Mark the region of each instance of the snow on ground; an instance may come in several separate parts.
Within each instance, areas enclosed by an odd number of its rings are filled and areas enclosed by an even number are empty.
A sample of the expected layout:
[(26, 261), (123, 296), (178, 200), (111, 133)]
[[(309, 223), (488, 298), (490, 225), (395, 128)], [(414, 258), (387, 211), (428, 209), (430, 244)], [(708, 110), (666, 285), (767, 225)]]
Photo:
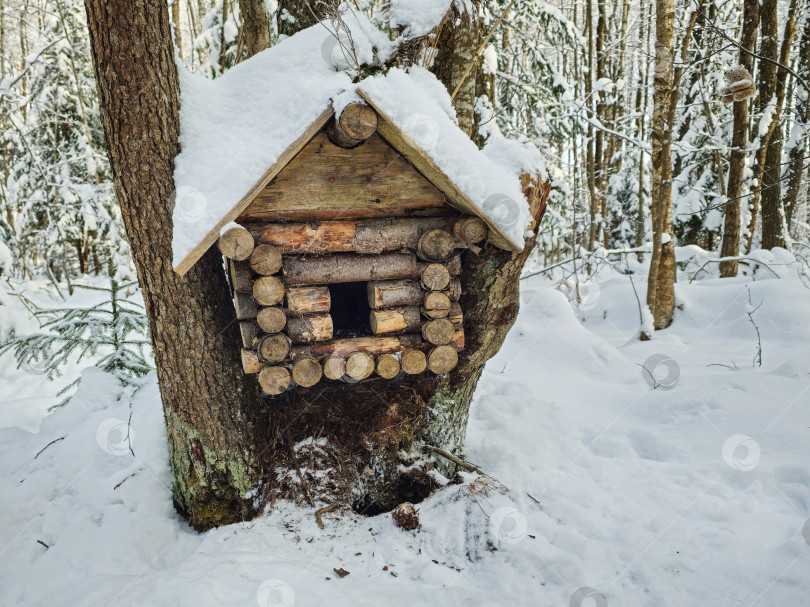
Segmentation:
[[(625, 275), (604, 273), (577, 310), (541, 276), (523, 281), (523, 309), (501, 352), (487, 366), (472, 409), (465, 455), (510, 489), (507, 496), (470, 475), (462, 485), (450, 485), (419, 505), (422, 527), (419, 532), (401, 532), (388, 516), (325, 515), (326, 529), (319, 530), (310, 511), (285, 503), (256, 521), (197, 534), (173, 510), (162, 414), (154, 376), (134, 398), (121, 398), (113, 378), (89, 368), (74, 400), (31, 427), (18, 406), (19, 426), (0, 429), (0, 605), (394, 605), (669, 606), (808, 605), (810, 552), (810, 471), (807, 464), (810, 441), (810, 292), (787, 266), (779, 280), (759, 271), (755, 279), (680, 281), (675, 324), (649, 342), (637, 341), (638, 312), (631, 284)], [(41, 379), (10, 371), (3, 357), (1, 399), (4, 412), (25, 384), (42, 385)], [(746, 312), (751, 312), (762, 336), (762, 367), (752, 366), (758, 338)], [(644, 292), (643, 272), (635, 275), (635, 287)], [(341, 580), (334, 568), (351, 572)]]

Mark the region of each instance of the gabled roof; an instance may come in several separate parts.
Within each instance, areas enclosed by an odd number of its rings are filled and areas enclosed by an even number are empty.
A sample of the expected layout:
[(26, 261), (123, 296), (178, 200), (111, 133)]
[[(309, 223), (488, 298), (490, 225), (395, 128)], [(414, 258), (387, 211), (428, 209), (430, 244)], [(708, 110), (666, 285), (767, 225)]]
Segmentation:
[[(498, 247), (517, 251), (523, 249), (523, 235), (531, 220), (519, 178), (521, 172), (542, 170), (542, 160), (535, 147), (501, 140), (498, 146), (481, 150), (458, 128), (447, 90), (430, 72), (414, 67), (408, 72), (398, 69), (351, 85), (350, 77), (330, 64), (334, 37), (319, 24), (301, 32), (241, 64), (213, 82), (185, 72), (181, 76), (181, 152), (176, 159), (175, 180), (177, 193), (173, 218), (173, 269), (184, 275), (215, 242), (223, 228), (235, 219), (333, 116), (333, 104), (340, 108), (359, 95), (378, 112), (378, 134), (417, 168), (430, 181), (460, 210), (480, 217), (490, 225), (490, 240)], [(362, 62), (382, 53), (389, 40), (361, 15), (352, 14), (353, 39)]]

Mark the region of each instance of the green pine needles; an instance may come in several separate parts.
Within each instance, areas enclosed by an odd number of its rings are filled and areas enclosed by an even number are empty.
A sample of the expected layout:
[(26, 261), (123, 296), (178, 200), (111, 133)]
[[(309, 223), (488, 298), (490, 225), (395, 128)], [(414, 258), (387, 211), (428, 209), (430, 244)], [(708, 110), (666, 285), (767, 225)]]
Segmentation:
[[(113, 264), (109, 263), (110, 287), (75, 285), (77, 289), (103, 294), (101, 301), (87, 307), (52, 308), (33, 311), (40, 324), (41, 331), (25, 336), (14, 336), (0, 345), (0, 354), (13, 350), (19, 368), (25, 369), (34, 374), (44, 374), (50, 381), (61, 375), (61, 369), (69, 362), (79, 362), (86, 358), (100, 356), (96, 362), (97, 367), (115, 376), (123, 387), (139, 386), (142, 379), (152, 368), (145, 351), (150, 342), (146, 338), (147, 324), (142, 305), (126, 299), (126, 290), (138, 284), (134, 282), (121, 283), (116, 279)], [(78, 378), (58, 393), (62, 395), (79, 383)]]

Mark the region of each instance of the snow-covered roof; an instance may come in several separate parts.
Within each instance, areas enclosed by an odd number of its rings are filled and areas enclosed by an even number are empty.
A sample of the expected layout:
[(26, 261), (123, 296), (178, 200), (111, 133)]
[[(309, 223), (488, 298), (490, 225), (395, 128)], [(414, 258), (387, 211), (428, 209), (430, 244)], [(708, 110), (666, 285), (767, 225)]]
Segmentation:
[[(544, 170), (542, 159), (534, 146), (500, 140), (480, 150), (457, 126), (447, 89), (429, 72), (421, 68), (399, 69), (352, 84), (340, 44), (327, 26), (317, 24), (240, 64), (213, 81), (181, 69), (180, 152), (175, 163), (176, 200), (173, 215), (173, 267), (183, 275), (217, 239), (223, 227), (233, 221), (255, 196), (325, 124), (333, 113), (360, 94), (380, 115), (380, 134), (386, 139), (385, 125), (397, 132), (401, 144), (388, 140), (463, 210), (480, 216), (489, 223), (494, 242), (502, 247), (521, 251), (531, 218), (519, 179), (520, 172)], [(392, 42), (360, 13), (350, 13), (347, 17), (359, 63), (372, 63), (375, 54), (383, 60), (390, 52)]]

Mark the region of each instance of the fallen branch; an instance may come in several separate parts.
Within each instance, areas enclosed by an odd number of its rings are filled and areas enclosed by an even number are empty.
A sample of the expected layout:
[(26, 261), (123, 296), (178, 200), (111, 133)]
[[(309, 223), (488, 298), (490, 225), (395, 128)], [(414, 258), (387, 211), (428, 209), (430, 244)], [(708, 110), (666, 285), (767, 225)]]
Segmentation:
[(315, 511), (315, 517), (316, 523), (320, 529), (324, 529), (325, 527), (321, 517), (321, 515), (335, 510), (339, 508), (339, 504), (337, 501)]
[(35, 455), (34, 459), (37, 459), (38, 456), (50, 446), (66, 438), (67, 437), (63, 436), (61, 437), (56, 439), (50, 442), (44, 447)]
[(782, 278), (773, 269), (763, 262), (749, 257), (739, 256), (732, 256), (728, 257), (724, 257), (716, 259), (707, 260), (695, 273), (689, 280), (689, 284), (691, 284), (699, 273), (710, 263), (718, 263), (728, 261), (732, 261), (749, 262), (761, 265), (773, 273), (776, 278)]
[(468, 471), (477, 472), (481, 474), (485, 474), (482, 469), (475, 465), (459, 458), (447, 451), (430, 445), (424, 445), (427, 449), (438, 454), (447, 459), (455, 463)]

